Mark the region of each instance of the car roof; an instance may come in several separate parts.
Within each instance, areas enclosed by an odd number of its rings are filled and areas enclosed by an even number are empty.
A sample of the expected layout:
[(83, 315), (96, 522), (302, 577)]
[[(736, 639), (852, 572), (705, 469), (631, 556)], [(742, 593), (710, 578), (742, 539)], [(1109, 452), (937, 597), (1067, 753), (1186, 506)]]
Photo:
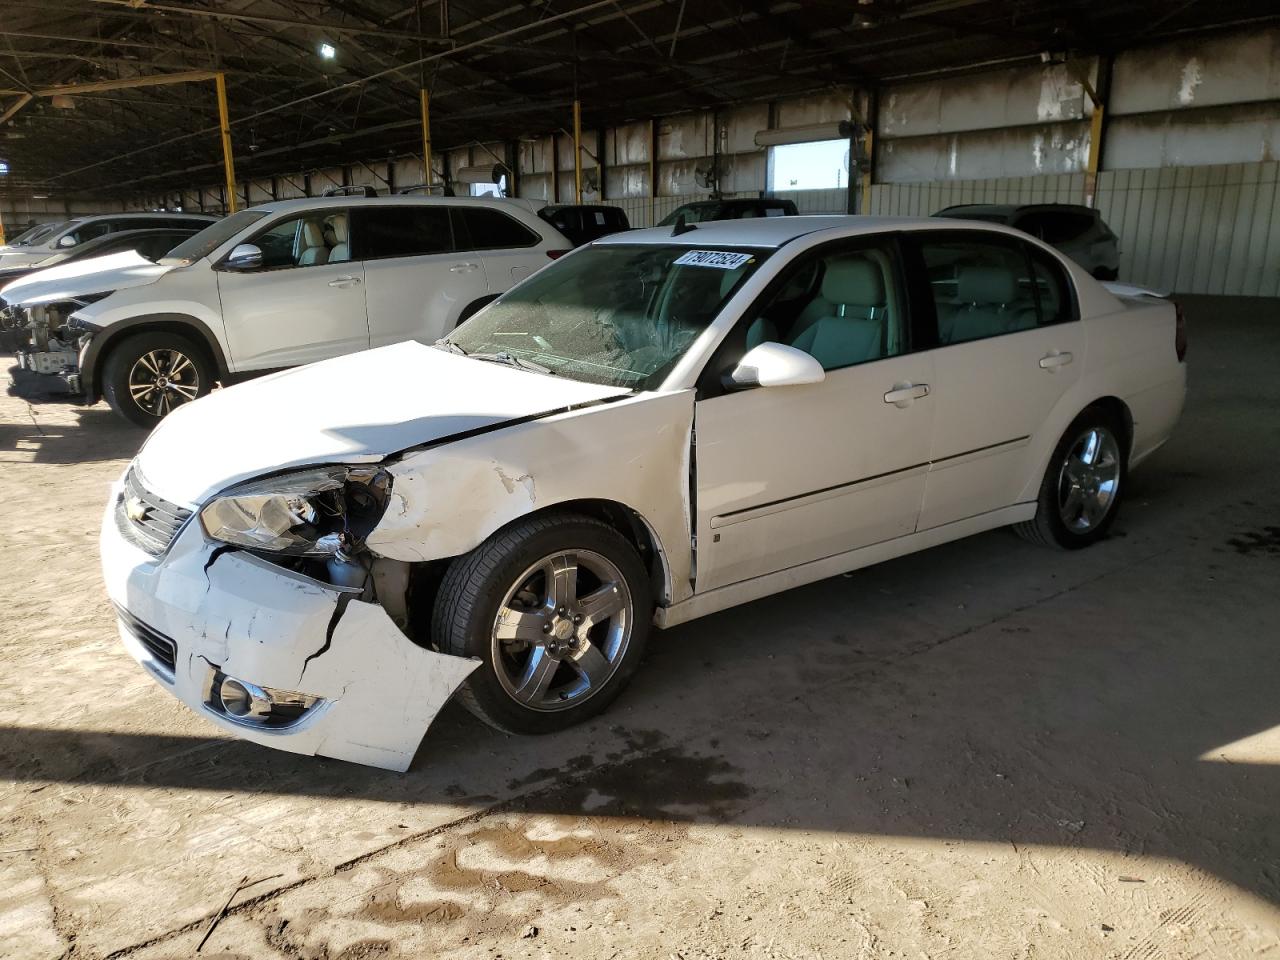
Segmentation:
[(1025, 234), (1004, 225), (978, 221), (950, 220), (944, 223), (929, 217), (892, 217), (849, 215), (802, 216), (794, 216), (701, 222), (677, 236), (672, 236), (673, 226), (652, 227), (608, 236), (595, 241), (593, 245), (616, 245), (633, 243), (672, 244), (690, 247), (709, 246), (736, 246), (778, 248), (800, 237), (829, 232), (831, 240), (846, 236), (868, 235), (898, 231), (968, 229), (1013, 235), (1025, 239)]
[(516, 208), (532, 213), (546, 205), (542, 202), (521, 198), (422, 196), (396, 194), (376, 197), (344, 196), (300, 198), (258, 204), (248, 209), (270, 212), (282, 212), (385, 205), (399, 206), (418, 205), (423, 206), (464, 204), (506, 209)]
[(965, 212), (1011, 215), (1022, 212), (1052, 210), (1083, 211), (1092, 214), (1094, 210), (1082, 204), (1060, 203), (1034, 203), (1032, 204), (964, 204), (949, 206), (937, 212), (941, 214), (953, 214)]

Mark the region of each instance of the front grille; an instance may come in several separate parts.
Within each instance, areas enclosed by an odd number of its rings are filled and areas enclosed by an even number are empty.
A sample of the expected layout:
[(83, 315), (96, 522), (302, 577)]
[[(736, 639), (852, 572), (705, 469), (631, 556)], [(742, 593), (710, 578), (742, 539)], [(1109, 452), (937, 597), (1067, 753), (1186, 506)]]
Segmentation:
[(122, 607), (116, 605), (117, 615), (126, 629), (151, 655), (155, 660), (166, 668), (170, 674), (174, 673), (176, 660), (176, 644), (169, 638), (143, 623)]
[(146, 490), (135, 467), (131, 467), (125, 479), (124, 488), (116, 506), (115, 516), (118, 530), (130, 541), (152, 555), (163, 554), (178, 532), (190, 517), (192, 512), (171, 503)]

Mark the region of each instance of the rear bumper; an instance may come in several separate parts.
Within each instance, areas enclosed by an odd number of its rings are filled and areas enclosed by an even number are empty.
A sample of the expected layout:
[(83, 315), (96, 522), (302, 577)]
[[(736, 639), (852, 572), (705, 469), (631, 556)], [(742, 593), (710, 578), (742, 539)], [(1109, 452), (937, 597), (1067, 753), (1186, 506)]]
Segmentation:
[[(249, 554), (207, 541), (194, 516), (162, 557), (153, 557), (121, 534), (115, 516), (117, 484), (103, 520), (100, 541), (106, 590), (117, 608), (119, 633), (126, 650), (165, 688), (208, 721), (241, 738), (294, 753), (326, 756), (399, 771), (407, 769), (431, 721), (478, 662), (432, 652), (412, 644), (378, 605), (357, 600), (354, 593), (290, 572)], [(321, 699), (289, 726), (268, 727), (235, 718), (223, 711), (214, 685), (219, 673), (259, 686), (304, 693)]]

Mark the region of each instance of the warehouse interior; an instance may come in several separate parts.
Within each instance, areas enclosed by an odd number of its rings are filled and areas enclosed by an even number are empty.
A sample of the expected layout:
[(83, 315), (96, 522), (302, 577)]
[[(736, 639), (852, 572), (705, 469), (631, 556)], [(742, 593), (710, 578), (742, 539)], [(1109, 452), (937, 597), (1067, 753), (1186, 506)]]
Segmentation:
[(1280, 716), (1274, 647), (1280, 548), (1280, 393), (1270, 360), (1280, 348), (1280, 8), (1268, 0), (1067, 0), (4, 0), (0, 34), (0, 240), (42, 223), (125, 212), (225, 216), (269, 203), (335, 194), (482, 196), (620, 208), (632, 228), (653, 227), (693, 200), (790, 200), (800, 215), (920, 218), (956, 205), (1073, 205), (1095, 209), (1117, 240), (1120, 282), (1175, 300), (1190, 332), (1188, 404), (1174, 437), (1134, 474), (1116, 531), (1091, 550), (1045, 554), (995, 530), (656, 632), (637, 683), (603, 716), (563, 733), (530, 739), (493, 731), (451, 703), (404, 774), (270, 751), (213, 729), (157, 690), (120, 646), (98, 569), (98, 525), (109, 490), (147, 438), (106, 410), (42, 387), (11, 357), (0, 409), (0, 523), (11, 537), (0, 596), (11, 617), (0, 635), (0, 939), (10, 957), (571, 958), (1254, 957), (1280, 952)]

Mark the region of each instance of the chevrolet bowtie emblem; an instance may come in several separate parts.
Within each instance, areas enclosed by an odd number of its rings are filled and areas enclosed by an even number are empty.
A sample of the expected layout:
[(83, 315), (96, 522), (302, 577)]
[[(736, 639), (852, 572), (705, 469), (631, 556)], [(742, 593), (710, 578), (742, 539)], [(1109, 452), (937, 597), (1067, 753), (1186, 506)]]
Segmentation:
[(132, 522), (139, 523), (146, 519), (147, 511), (147, 506), (142, 500), (136, 497), (130, 496), (125, 499), (124, 505), (126, 515)]

